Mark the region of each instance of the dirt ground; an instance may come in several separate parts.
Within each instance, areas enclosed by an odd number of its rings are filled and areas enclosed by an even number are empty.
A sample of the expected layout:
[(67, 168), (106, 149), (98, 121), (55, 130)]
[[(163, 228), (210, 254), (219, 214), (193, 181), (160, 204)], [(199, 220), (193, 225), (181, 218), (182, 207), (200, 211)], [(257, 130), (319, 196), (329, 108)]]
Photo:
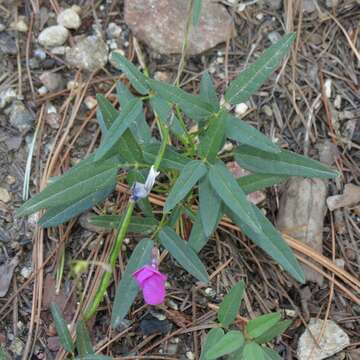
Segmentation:
[[(30, 194), (34, 194), (45, 185), (48, 177), (60, 174), (98, 145), (100, 134), (92, 102), (96, 93), (114, 92), (115, 81), (126, 78), (109, 63), (102, 69), (92, 72), (85, 72), (69, 66), (62, 55), (46, 51), (45, 55), (36, 52), (38, 35), (49, 17), (74, 3), (57, 0), (16, 2), (3, 0), (0, 5), (0, 94), (14, 92), (0, 109), (0, 266), (11, 278), (9, 289), (0, 300), (0, 345), (15, 359), (64, 359), (49, 310), (50, 301), (60, 304), (68, 323), (74, 322), (79, 315), (80, 299), (86, 302), (96, 289), (100, 270), (93, 266), (79, 277), (71, 273), (73, 259), (104, 261), (114, 234), (100, 232), (89, 225), (85, 216), (58, 227), (44, 230), (36, 226), (36, 216), (17, 218), (14, 211), (23, 203), (23, 184), (28, 185)], [(224, 222), (200, 254), (212, 279), (208, 287), (201, 287), (168, 256), (163, 263), (164, 271), (168, 270), (170, 286), (166, 303), (159, 308), (148, 309), (139, 297), (120, 329), (110, 329), (111, 306), (115, 290), (113, 283), (95, 319), (89, 325), (96, 350), (119, 359), (198, 359), (203, 338), (216, 317), (215, 306), (237, 280), (244, 279), (247, 284), (246, 296), (241, 309), (241, 315), (248, 318), (271, 311), (280, 311), (294, 322), (285, 335), (273, 342), (273, 347), (285, 360), (295, 359), (298, 340), (310, 318), (332, 319), (350, 336), (351, 344), (331, 359), (360, 359), (360, 205), (326, 213), (324, 218), (323, 257), (313, 255), (317, 271), (323, 271), (325, 280), (321, 286), (311, 282), (301, 286), (294, 281), (231, 224)], [(328, 140), (335, 145), (336, 166), (343, 176), (328, 184), (328, 195), (341, 194), (346, 183), (360, 184), (360, 57), (360, 2), (351, 0), (337, 1), (317, 1), (315, 8), (303, 11), (306, 1), (288, 0), (278, 1), (246, 1), (247, 7), (239, 9), (235, 1), (222, 1), (234, 20), (237, 36), (197, 56), (187, 57), (181, 83), (186, 90), (197, 92), (201, 73), (207, 68), (212, 73), (218, 94), (222, 94), (225, 87), (253, 58), (252, 54), (269, 46), (270, 41), (286, 31), (297, 31), (296, 44), (284, 67), (273, 76), (249, 102), (244, 118), (280, 144), (296, 152), (318, 159), (318, 146)], [(76, 36), (93, 34), (93, 24), (100, 24), (104, 38), (109, 23), (114, 22), (123, 29), (117, 45), (137, 65), (139, 57), (134, 38), (123, 19), (123, 1), (96, 1), (85, 0), (77, 2), (81, 9), (81, 25), (69, 43), (76, 42)], [(138, 42), (150, 75), (172, 81), (176, 76), (181, 55), (159, 55), (146, 44)], [(259, 205), (274, 223), (278, 212), (281, 188), (274, 187), (266, 191), (266, 198)], [(100, 207), (120, 211), (129, 195), (120, 188)], [(61, 75), (61, 82), (55, 90), (43, 93), (41, 77), (47, 70)], [(130, 242), (125, 246), (117, 273), (117, 282), (137, 239), (130, 235)], [(60, 280), (55, 277), (62, 254), (66, 254), (64, 272)], [(27, 31), (13, 30), (22, 19), (26, 23)], [(32, 149), (33, 154), (29, 181), (26, 166)], [(16, 106), (20, 107), (21, 116), (10, 120)], [(299, 256), (310, 255), (299, 248)], [(336, 259), (337, 267), (332, 267), (332, 259)], [(49, 115), (49, 106), (56, 109)], [(149, 111), (148, 122), (153, 120)], [(25, 112), (17, 102), (25, 106)]]

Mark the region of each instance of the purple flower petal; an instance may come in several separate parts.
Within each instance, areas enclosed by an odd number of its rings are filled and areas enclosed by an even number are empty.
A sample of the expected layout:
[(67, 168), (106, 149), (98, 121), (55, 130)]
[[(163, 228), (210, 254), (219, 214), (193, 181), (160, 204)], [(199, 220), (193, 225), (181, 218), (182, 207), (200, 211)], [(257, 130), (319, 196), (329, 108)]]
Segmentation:
[(165, 288), (165, 282), (163, 278), (156, 275), (154, 275), (145, 282), (143, 289), (143, 294), (145, 302), (150, 305), (157, 305), (163, 303), (165, 298), (166, 293)]

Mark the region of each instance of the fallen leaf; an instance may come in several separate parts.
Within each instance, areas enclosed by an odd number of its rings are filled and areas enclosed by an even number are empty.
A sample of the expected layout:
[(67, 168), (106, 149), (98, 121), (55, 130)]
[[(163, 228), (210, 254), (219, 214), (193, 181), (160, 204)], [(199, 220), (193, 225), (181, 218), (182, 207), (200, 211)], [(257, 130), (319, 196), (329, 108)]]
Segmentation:
[(12, 279), (13, 273), (19, 261), (17, 257), (15, 257), (9, 262), (0, 266), (0, 297), (4, 297), (7, 293)]

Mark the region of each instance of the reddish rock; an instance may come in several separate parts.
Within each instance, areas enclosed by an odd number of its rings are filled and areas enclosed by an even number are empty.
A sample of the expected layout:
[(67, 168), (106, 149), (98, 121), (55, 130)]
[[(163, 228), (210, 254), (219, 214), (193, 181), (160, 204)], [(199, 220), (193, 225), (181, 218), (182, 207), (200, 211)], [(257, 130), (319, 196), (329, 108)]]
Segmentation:
[[(125, 21), (131, 29), (136, 37), (160, 53), (165, 54), (181, 53), (185, 31), (188, 0), (125, 0)], [(212, 0), (204, 0), (199, 23), (196, 28), (192, 27), (190, 34), (189, 45), (187, 51), (188, 55), (193, 55), (201, 53), (225, 41), (234, 34), (234, 27), (232, 19), (224, 6)]]

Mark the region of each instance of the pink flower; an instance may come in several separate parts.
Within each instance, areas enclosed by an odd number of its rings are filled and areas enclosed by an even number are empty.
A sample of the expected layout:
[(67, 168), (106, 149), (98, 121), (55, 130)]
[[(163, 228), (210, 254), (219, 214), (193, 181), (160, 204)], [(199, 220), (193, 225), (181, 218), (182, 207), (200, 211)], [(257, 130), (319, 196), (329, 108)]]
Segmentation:
[(156, 305), (160, 304), (164, 301), (166, 293), (165, 288), (165, 283), (167, 276), (161, 273), (153, 266), (145, 265), (132, 274), (133, 278), (134, 278), (143, 292), (143, 296), (146, 303), (150, 305)]

